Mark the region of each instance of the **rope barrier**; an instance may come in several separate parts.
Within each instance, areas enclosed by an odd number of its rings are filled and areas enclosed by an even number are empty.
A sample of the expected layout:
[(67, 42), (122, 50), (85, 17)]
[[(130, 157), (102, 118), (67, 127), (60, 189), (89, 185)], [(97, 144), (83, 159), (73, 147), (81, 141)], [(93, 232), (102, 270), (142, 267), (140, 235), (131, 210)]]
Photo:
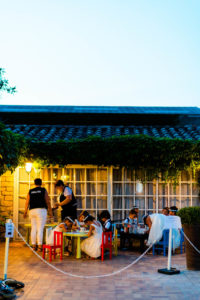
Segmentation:
[(196, 250), (199, 255), (200, 253), (200, 249), (199, 251), (196, 247), (190, 240), (184, 232), (183, 231), (184, 236), (191, 246)]
[(128, 265), (118, 270), (111, 273), (99, 275), (80, 275), (74, 274), (67, 272), (64, 271), (51, 264), (42, 258), (38, 253), (34, 251), (21, 234), (14, 225), (14, 227), (16, 231), (20, 237), (31, 250), (40, 260), (56, 271), (68, 276), (72, 277), (89, 279), (94, 278), (101, 278), (113, 276), (118, 274), (126, 270), (141, 260), (152, 247), (155, 242), (148, 247), (143, 254), (141, 254), (138, 258)]

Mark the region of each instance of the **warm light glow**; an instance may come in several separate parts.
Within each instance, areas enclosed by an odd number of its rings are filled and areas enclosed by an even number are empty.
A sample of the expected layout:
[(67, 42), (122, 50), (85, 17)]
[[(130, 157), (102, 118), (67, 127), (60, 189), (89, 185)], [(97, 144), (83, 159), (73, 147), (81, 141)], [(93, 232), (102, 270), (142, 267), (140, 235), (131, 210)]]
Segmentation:
[(136, 184), (136, 192), (138, 193), (142, 193), (143, 191), (143, 183), (141, 181), (137, 181)]
[(32, 163), (30, 162), (26, 162), (25, 167), (26, 172), (29, 173), (31, 172), (32, 168)]

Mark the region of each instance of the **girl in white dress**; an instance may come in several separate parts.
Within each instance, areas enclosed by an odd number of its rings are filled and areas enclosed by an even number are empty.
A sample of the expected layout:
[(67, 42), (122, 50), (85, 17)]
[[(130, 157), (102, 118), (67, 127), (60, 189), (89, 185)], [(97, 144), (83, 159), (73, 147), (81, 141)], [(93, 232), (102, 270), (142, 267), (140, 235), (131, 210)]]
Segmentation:
[(63, 222), (59, 224), (54, 228), (53, 229), (52, 231), (51, 229), (50, 235), (47, 237), (46, 242), (47, 245), (54, 245), (54, 233), (55, 231), (60, 232), (65, 232), (70, 231), (74, 222), (72, 218), (70, 217), (66, 217), (63, 221)]
[(95, 218), (90, 215), (84, 219), (84, 222), (85, 224), (90, 226), (89, 232), (88, 234), (88, 238), (85, 239), (81, 244), (81, 250), (86, 253), (89, 257), (96, 258), (100, 256), (101, 256), (101, 250), (102, 236), (102, 232), (103, 232), (101, 223), (95, 220)]

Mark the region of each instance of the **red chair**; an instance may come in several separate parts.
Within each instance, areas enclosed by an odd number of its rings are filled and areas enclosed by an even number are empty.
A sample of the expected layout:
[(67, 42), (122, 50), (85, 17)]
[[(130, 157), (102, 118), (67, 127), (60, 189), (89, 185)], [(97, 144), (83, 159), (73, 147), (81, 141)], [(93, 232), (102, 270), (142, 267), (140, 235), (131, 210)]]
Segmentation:
[(101, 253), (101, 260), (104, 261), (104, 251), (105, 249), (109, 249), (109, 258), (112, 259), (112, 232), (103, 232), (102, 235)]
[(49, 249), (49, 260), (51, 263), (52, 259), (52, 253), (55, 260), (56, 256), (56, 249), (60, 249), (60, 260), (62, 260), (63, 256), (63, 234), (64, 233), (55, 231), (54, 234), (54, 243), (53, 247), (52, 245), (43, 245), (43, 254), (42, 256), (44, 260), (45, 258), (45, 250), (48, 249)]

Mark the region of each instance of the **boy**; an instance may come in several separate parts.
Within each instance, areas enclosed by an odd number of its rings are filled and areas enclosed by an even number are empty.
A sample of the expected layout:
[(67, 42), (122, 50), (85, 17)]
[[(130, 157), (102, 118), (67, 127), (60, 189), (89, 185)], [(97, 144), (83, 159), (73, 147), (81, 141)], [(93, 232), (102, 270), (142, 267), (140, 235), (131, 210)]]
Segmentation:
[(108, 210), (103, 210), (105, 211), (102, 211), (99, 217), (100, 221), (101, 222), (103, 227), (103, 231), (106, 232), (112, 231), (112, 227), (111, 218), (110, 214)]

